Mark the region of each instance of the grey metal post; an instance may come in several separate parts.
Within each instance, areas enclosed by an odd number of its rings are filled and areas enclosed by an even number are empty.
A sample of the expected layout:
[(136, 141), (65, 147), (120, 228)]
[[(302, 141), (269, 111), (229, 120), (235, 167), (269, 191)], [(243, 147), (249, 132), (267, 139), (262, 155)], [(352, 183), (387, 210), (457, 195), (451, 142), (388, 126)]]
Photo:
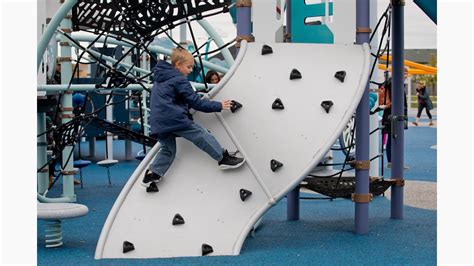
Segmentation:
[(240, 47), (240, 43), (242, 39), (243, 39), (249, 42), (254, 41), (252, 40), (251, 31), (252, 31), (251, 26), (251, 11), (252, 1), (250, 0), (237, 0), (236, 4), (237, 10), (237, 40), (236, 47)]
[[(129, 139), (125, 139), (125, 160), (129, 161), (133, 160), (132, 151), (132, 143)], [(130, 123), (132, 116), (131, 118), (131, 113), (130, 109), (131, 105), (129, 100), (128, 100), (124, 103), (126, 104), (127, 116), (127, 129), (131, 130), (131, 126)], [(145, 53), (140, 57), (140, 67), (147, 70), (145, 62), (146, 58)], [(131, 63), (131, 56), (127, 56), (124, 60), (128, 63)], [(123, 47), (120, 47), (118, 56), (122, 56)], [(130, 96), (132, 92), (130, 90), (127, 95)]]
[[(358, 167), (356, 170), (356, 184), (354, 196), (355, 208), (355, 232), (358, 234), (364, 234), (368, 233), (368, 214), (370, 197), (369, 190), (369, 171), (368, 167)], [(356, 140), (357, 144), (356, 155), (356, 160), (362, 165), (370, 165), (369, 158), (369, 82), (367, 81), (365, 90), (361, 100), (357, 108), (356, 121)], [(356, 5), (356, 43), (358, 44), (369, 43), (370, 37), (370, 7), (369, 0), (357, 0)]]
[(391, 96), (392, 102), (392, 134), (388, 137), (392, 137), (392, 158), (391, 179), (401, 180), (395, 185), (391, 187), (391, 218), (396, 219), (403, 219), (403, 186), (404, 175), (403, 171), (404, 163), (404, 92), (404, 43), (404, 10), (405, 0), (392, 0), (392, 9), (393, 13), (392, 26), (392, 92)]
[[(77, 197), (74, 193), (74, 169), (73, 165), (74, 159), (74, 155), (70, 154), (73, 149), (73, 145), (67, 145), (62, 152), (62, 164), (64, 167), (62, 168), (63, 178), (63, 192), (62, 196), (68, 198), (75, 203)], [(58, 59), (61, 64), (61, 84), (68, 84), (70, 79), (72, 76), (71, 49), (69, 40), (65, 37), (61, 36), (60, 46), (61, 50), (61, 57)], [(62, 105), (61, 122), (64, 124), (72, 120), (73, 116), (72, 91), (65, 91), (62, 97)], [(72, 30), (71, 12), (70, 11), (60, 24), (62, 30), (66, 32), (71, 32)]]
[(96, 155), (96, 148), (95, 150), (96, 144), (96, 137), (91, 137), (89, 140), (89, 157), (95, 157)]
[[(37, 138), (37, 165), (38, 169), (47, 163), (47, 138), (45, 133)], [(49, 178), (49, 166), (45, 166), (37, 175), (37, 192), (43, 194), (48, 188), (49, 182), (48, 184)], [(43, 112), (37, 114), (37, 135), (46, 131), (46, 114)]]

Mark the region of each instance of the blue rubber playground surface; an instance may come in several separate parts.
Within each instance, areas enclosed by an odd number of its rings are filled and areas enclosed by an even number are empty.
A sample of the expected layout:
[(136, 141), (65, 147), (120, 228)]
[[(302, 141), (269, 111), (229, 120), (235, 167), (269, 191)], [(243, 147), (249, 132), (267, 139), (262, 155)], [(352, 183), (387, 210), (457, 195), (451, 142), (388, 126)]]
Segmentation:
[[(375, 197), (369, 206), (369, 233), (365, 235), (354, 235), (354, 203), (346, 199), (324, 200), (300, 200), (300, 221), (286, 221), (286, 199), (283, 199), (265, 215), (254, 237), (250, 236), (245, 241), (239, 256), (201, 257), (165, 259), (121, 260), (113, 259), (94, 260), (95, 248), (104, 222), (118, 194), (138, 164), (138, 160), (124, 161), (124, 141), (114, 141), (114, 158), (121, 161), (110, 169), (112, 186), (108, 186), (106, 169), (93, 164), (83, 169), (84, 187), (76, 186), (77, 202), (88, 206), (89, 212), (87, 216), (70, 220), (63, 220), (63, 247), (48, 249), (44, 246), (44, 229), (45, 221), (38, 221), (37, 225), (38, 235), (37, 239), (38, 265), (139, 265), (177, 265), (181, 264), (204, 265), (212, 264), (259, 265), (313, 264), (324, 265), (352, 265), (356, 264), (373, 265), (432, 265), (436, 264), (437, 214), (436, 210), (404, 206), (404, 219), (396, 220), (390, 218), (390, 200), (384, 197)], [(437, 132), (436, 127), (411, 126), (405, 132), (405, 165), (409, 167), (404, 178), (408, 181), (436, 182), (436, 148)], [(96, 147), (96, 161), (102, 160), (105, 153), (104, 141), (98, 141)], [(52, 197), (60, 195), (62, 186), (60, 180), (48, 195)], [(88, 155), (88, 143), (82, 143), (82, 155)], [(138, 152), (142, 146), (133, 144), (133, 155)], [(303, 197), (318, 197), (317, 195), (302, 193)], [(386, 178), (390, 173), (390, 169), (385, 169)], [(427, 124), (428, 120), (421, 120), (422, 124)], [(412, 116), (408, 121), (415, 121)]]

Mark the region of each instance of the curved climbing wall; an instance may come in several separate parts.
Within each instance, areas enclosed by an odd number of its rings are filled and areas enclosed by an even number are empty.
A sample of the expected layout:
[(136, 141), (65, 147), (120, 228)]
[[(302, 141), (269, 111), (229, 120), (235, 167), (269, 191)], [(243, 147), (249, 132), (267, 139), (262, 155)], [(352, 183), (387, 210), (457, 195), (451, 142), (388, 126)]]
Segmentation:
[(96, 258), (149, 258), (210, 255), (237, 255), (249, 231), (257, 220), (274, 204), (300, 182), (317, 164), (329, 149), (355, 110), (367, 82), (370, 61), (368, 46), (349, 45), (301, 44), (269, 44), (264, 49), (261, 43), (244, 44), (233, 69), (226, 77), (224, 87), (214, 95), (214, 100), (232, 99), (243, 105), (234, 112), (224, 112), (216, 114), (195, 113), (194, 120), (207, 128), (229, 151), (237, 151), (248, 160), (242, 168), (226, 171), (219, 170), (215, 161), (188, 141), (178, 138), (177, 143), (177, 155), (175, 161), (158, 186), (160, 192), (148, 194), (140, 183), (148, 164), (158, 149), (158, 145), (153, 149), (134, 173), (117, 200), (103, 228), (96, 251)]

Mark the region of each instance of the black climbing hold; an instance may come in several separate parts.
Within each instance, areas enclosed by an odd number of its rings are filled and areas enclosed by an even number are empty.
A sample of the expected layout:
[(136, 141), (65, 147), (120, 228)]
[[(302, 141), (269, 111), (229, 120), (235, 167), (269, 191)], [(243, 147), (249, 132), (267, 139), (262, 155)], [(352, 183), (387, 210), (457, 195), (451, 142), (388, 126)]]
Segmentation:
[(185, 222), (183, 218), (180, 214), (176, 214), (173, 219), (172, 224), (173, 225), (178, 225), (185, 224)]
[(344, 71), (338, 71), (336, 72), (334, 77), (338, 79), (339, 81), (344, 82), (345, 76), (346, 76), (346, 72)]
[(245, 201), (252, 193), (251, 191), (244, 189), (240, 189), (240, 197), (242, 201)]
[(128, 241), (124, 241), (123, 244), (123, 253), (126, 253), (135, 249), (133, 243), (132, 243)]
[(328, 101), (323, 101), (321, 104), (321, 106), (325, 109), (328, 114), (330, 109), (333, 106), (333, 102), (330, 100), (326, 100)]
[(158, 192), (159, 190), (155, 182), (151, 182), (151, 184), (146, 188), (146, 192)]
[(293, 69), (291, 72), (290, 76), (290, 80), (297, 79), (301, 79), (302, 77), (301, 73), (296, 69)]
[(213, 252), (213, 250), (212, 246), (209, 245), (204, 243), (203, 245), (202, 243), (202, 256), (204, 256), (208, 254)]
[(231, 103), (232, 101), (231, 108), (231, 112), (233, 113), (242, 107), (243, 105), (236, 101), (232, 100)]
[(261, 54), (264, 55), (268, 54), (272, 54), (273, 52), (272, 48), (271, 47), (267, 45), (263, 45), (262, 48)]
[(284, 165), (280, 162), (276, 160), (272, 159), (270, 163), (271, 163), (271, 170), (274, 172), (278, 169)]
[(284, 109), (284, 106), (280, 98), (279, 98), (275, 99), (275, 100), (272, 105), (272, 109)]

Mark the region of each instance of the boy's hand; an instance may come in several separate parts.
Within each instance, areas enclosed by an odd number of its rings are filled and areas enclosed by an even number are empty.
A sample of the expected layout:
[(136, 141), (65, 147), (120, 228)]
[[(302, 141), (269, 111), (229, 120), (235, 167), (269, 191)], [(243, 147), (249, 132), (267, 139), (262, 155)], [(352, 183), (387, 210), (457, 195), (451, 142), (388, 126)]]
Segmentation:
[(232, 105), (232, 101), (230, 100), (225, 100), (221, 102), (222, 108), (222, 110), (230, 110), (230, 109)]

